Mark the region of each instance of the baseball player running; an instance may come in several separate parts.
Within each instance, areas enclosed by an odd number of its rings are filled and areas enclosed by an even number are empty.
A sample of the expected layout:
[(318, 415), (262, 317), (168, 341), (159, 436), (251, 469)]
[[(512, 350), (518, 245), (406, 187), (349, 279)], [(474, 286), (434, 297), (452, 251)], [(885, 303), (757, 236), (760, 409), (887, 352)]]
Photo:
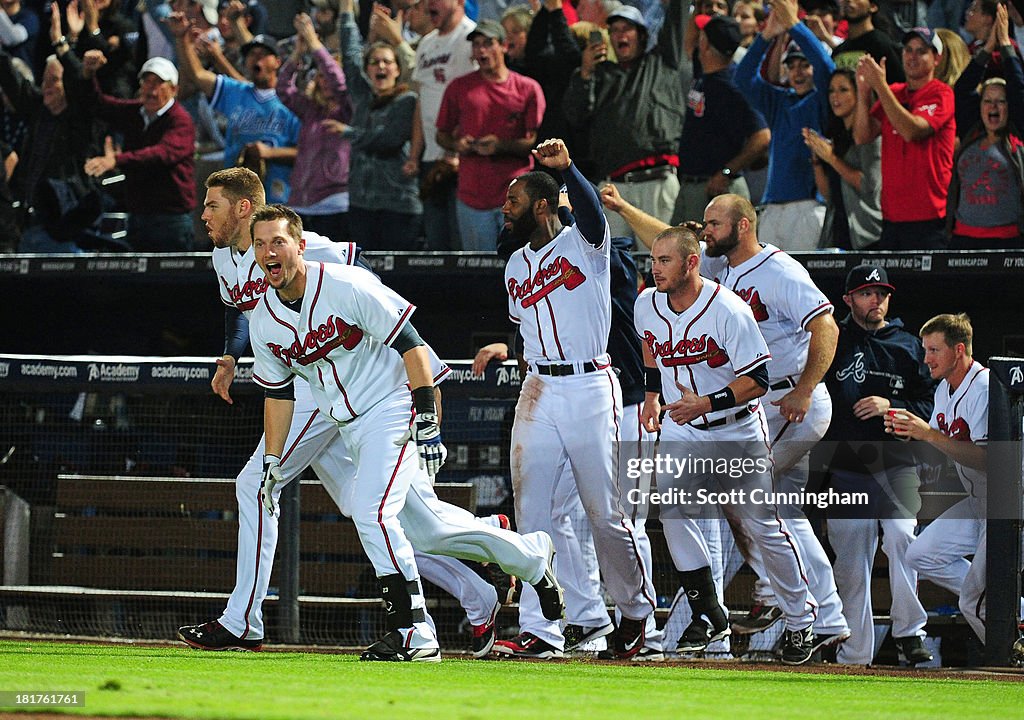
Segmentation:
[[(563, 141), (552, 138), (533, 150), (538, 163), (562, 172), (577, 223), (565, 228), (557, 216), (558, 186), (548, 173), (530, 172), (511, 182), (502, 211), (514, 236), (529, 241), (511, 256), (504, 272), (511, 320), (519, 325), (524, 344), (523, 356), (529, 367), (517, 405), (512, 435), (511, 464), (518, 527), (524, 531), (550, 528), (554, 489), (564, 462), (569, 463), (592, 528), (597, 555), (608, 591), (623, 615), (612, 641), (617, 658), (633, 659), (645, 644), (645, 620), (655, 607), (653, 584), (639, 554), (633, 527), (623, 512), (616, 472), (616, 445), (621, 409), (620, 389), (606, 352), (611, 316), (608, 226), (595, 191), (573, 165)], [(541, 616), (536, 610), (537, 598), (525, 587), (520, 608), (521, 634), (512, 640), (494, 645), (496, 651), (517, 656), (548, 657), (562, 655), (564, 640), (558, 624)]]
[[(808, 451), (823, 437), (831, 418), (831, 400), (822, 380), (833, 359), (839, 330), (832, 316), (833, 307), (799, 263), (775, 246), (759, 244), (756, 235), (756, 213), (749, 200), (729, 193), (713, 199), (705, 209), (703, 238), (705, 247), (701, 273), (737, 293), (749, 306), (773, 357), (768, 369), (770, 382), (765, 398), (772, 408), (767, 411), (776, 491), (791, 492), (803, 491), (808, 479)], [(850, 636), (829, 560), (809, 522), (798, 507), (782, 508), (803, 560), (809, 586), (819, 608), (814, 627), (818, 646), (835, 646)], [(746, 634), (766, 629), (779, 615), (757, 544), (743, 541), (740, 545), (749, 551), (748, 562), (759, 577), (755, 607), (748, 619), (733, 625), (733, 631)]]
[[(644, 290), (636, 301), (635, 326), (645, 346), (645, 364), (649, 370), (642, 418), (651, 432), (659, 428), (660, 395), (666, 402), (658, 455), (701, 459), (702, 465), (673, 474), (660, 471), (656, 480), (662, 497), (677, 491), (678, 501), (661, 507), (661, 518), (669, 548), (693, 612), (693, 621), (683, 634), (681, 644), (688, 653), (730, 634), (728, 618), (716, 594), (707, 544), (693, 518), (701, 511), (699, 490), (711, 487), (730, 493), (727, 501), (744, 529), (761, 550), (787, 620), (781, 658), (788, 664), (804, 664), (820, 644), (812, 629), (816, 607), (803, 575), (799, 553), (775, 505), (764, 502), (764, 493), (771, 490), (771, 464), (765, 415), (759, 400), (769, 385), (767, 363), (772, 357), (748, 306), (725, 287), (700, 277), (700, 248), (696, 235), (687, 228), (671, 228), (658, 235), (652, 247), (652, 271), (657, 288)], [(742, 462), (742, 472), (720, 470), (722, 460), (731, 468)], [(706, 459), (717, 469), (706, 470)]]
[[(269, 285), (255, 261), (248, 221), (255, 210), (265, 204), (263, 186), (254, 172), (241, 168), (230, 168), (210, 175), (203, 217), (214, 245), (213, 259), (225, 312), (226, 348), (211, 386), (229, 404), (236, 357), (242, 356), (248, 344), (248, 317)], [(194, 648), (210, 650), (260, 650), (264, 635), (262, 604), (267, 592), (277, 542), (278, 524), (276, 514), (266, 515), (259, 499), (264, 451), (262, 441), (235, 481), (239, 510), (239, 546), (236, 564), (236, 584), (220, 619), (179, 629), (178, 637)], [(288, 482), (311, 465), (342, 512), (350, 516), (343, 493), (343, 480), (355, 472), (335, 424), (319, 413), (305, 382), (296, 384), (297, 399), (293, 425), (280, 471)], [(459, 598), (474, 629), (473, 654), (478, 657), (487, 654), (494, 640), (494, 616), (500, 604), (493, 587), (462, 563), (449, 557), (416, 555), (422, 561), (422, 576)], [(350, 266), (357, 259), (354, 244), (334, 243), (314, 233), (304, 232), (307, 258)], [(442, 379), (449, 370), (432, 354), (436, 382)]]
[[(985, 642), (986, 533), (988, 409), (989, 370), (972, 358), (973, 329), (967, 314), (944, 314), (932, 318), (923, 325), (920, 332), (926, 363), (933, 379), (941, 381), (935, 391), (935, 402), (930, 420), (926, 421), (906, 410), (885, 419), (886, 429), (898, 437), (924, 441), (952, 459), (968, 496), (947, 510), (925, 528), (907, 549), (907, 560), (920, 576), (958, 595), (960, 611), (981, 642)], [(965, 558), (974, 554), (973, 562)]]
[(251, 220), (254, 252), (270, 286), (249, 319), (256, 362), (253, 379), (266, 390), (264, 480), (261, 493), (264, 506), (273, 514), (283, 478), (279, 466), (292, 420), (294, 376), (306, 380), (320, 412), (334, 421), (355, 467), (355, 476), (346, 488), (346, 502), (365, 550), (379, 577), (387, 615), (388, 632), (361, 655), (364, 660), (439, 660), (438, 642), (428, 624), (412, 548), (496, 564), (533, 584), (544, 617), (556, 622), (563, 612), (562, 597), (551, 566), (554, 548), (547, 533), (537, 532), (523, 536), (487, 525), (465, 511), (437, 500), (430, 482), (447, 457), (440, 435), (429, 350), (408, 320), (416, 308), (360, 268), (305, 262), (300, 217), (282, 205), (257, 209)]

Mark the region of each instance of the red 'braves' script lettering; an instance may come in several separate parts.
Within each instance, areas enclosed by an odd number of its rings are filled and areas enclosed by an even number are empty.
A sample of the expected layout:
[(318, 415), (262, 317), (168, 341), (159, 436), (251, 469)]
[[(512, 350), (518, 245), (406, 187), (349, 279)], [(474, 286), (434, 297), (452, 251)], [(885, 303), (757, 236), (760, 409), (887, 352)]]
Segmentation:
[(756, 321), (761, 322), (767, 320), (769, 316), (765, 305), (760, 298), (756, 289), (751, 288), (745, 289), (736, 289), (735, 292), (750, 306)]
[(306, 333), (305, 338), (286, 347), (273, 343), (266, 343), (272, 353), (290, 367), (294, 361), (303, 366), (310, 364), (325, 357), (334, 349), (340, 346), (350, 351), (356, 347), (363, 337), (363, 331), (356, 326), (348, 324), (342, 319), (332, 315), (327, 321), (314, 330)]
[(971, 435), (968, 423), (962, 418), (954, 418), (952, 423), (948, 423), (944, 413), (939, 413), (936, 418), (939, 430), (946, 436), (958, 441), (971, 441)]
[(533, 276), (528, 278), (521, 284), (515, 278), (508, 280), (508, 293), (514, 299), (520, 301), (523, 308), (527, 308), (533, 306), (557, 288), (563, 285), (569, 292), (585, 282), (586, 277), (579, 268), (573, 265), (564, 256), (559, 256), (548, 265), (539, 269)]
[(645, 331), (644, 340), (655, 360), (662, 357), (661, 364), (667, 367), (692, 365), (707, 362), (709, 367), (714, 368), (720, 367), (729, 361), (728, 355), (718, 344), (714, 339), (704, 334), (697, 338), (683, 338), (673, 345), (668, 341), (658, 342), (654, 334), (649, 331)]
[(267, 278), (265, 276), (254, 279), (250, 279), (243, 284), (227, 288), (230, 297), (233, 303), (239, 310), (244, 311), (252, 310), (255, 306), (257, 302), (264, 294), (269, 286)]

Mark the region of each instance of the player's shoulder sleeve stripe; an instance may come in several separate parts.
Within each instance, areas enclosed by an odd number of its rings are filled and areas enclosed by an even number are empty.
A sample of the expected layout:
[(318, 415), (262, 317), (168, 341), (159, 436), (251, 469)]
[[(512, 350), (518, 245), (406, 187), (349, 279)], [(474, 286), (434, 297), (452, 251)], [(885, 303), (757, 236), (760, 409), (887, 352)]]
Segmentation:
[(451, 372), (451, 368), (446, 364), (444, 364), (441, 370), (434, 376), (433, 381), (435, 385), (436, 385), (448, 378)]
[(815, 308), (802, 319), (800, 324), (802, 328), (806, 329), (808, 323), (816, 317), (826, 312), (832, 313), (834, 308), (831, 302), (826, 301)]
[(254, 382), (263, 387), (271, 389), (281, 388), (286, 386), (294, 381), (294, 376), (290, 376), (284, 380), (279, 382), (274, 382), (264, 379), (254, 372), (252, 376)]
[(384, 344), (390, 346), (393, 340), (405, 325), (415, 309), (415, 305), (409, 304), (402, 313), (397, 323), (391, 332), (384, 341)]
[(735, 373), (737, 376), (745, 374), (751, 370), (770, 361), (772, 357), (770, 353), (758, 358), (744, 367), (735, 369)]
[(516, 316), (509, 314), (509, 320), (514, 323), (518, 325), (521, 324), (521, 319)]
[(355, 242), (347, 242), (348, 249), (347, 256), (346, 260), (348, 265), (355, 265), (358, 253), (358, 248)]

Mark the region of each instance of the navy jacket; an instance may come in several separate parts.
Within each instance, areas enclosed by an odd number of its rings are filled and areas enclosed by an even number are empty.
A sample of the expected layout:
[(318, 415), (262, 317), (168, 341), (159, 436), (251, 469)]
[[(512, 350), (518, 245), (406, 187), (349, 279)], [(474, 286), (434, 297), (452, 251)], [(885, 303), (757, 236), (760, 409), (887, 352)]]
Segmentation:
[(835, 358), (824, 379), (833, 402), (831, 423), (824, 440), (838, 442), (831, 468), (864, 473), (864, 465), (858, 461), (847, 442), (885, 442), (885, 466), (894, 467), (915, 464), (911, 445), (895, 439), (885, 432), (882, 418), (858, 419), (851, 409), (857, 401), (868, 396), (888, 397), (892, 408), (904, 408), (920, 417), (931, 418), (935, 385), (924, 362), (924, 353), (919, 339), (905, 330), (900, 319), (890, 319), (886, 326), (874, 332), (865, 331), (848, 316), (839, 323), (840, 333)]

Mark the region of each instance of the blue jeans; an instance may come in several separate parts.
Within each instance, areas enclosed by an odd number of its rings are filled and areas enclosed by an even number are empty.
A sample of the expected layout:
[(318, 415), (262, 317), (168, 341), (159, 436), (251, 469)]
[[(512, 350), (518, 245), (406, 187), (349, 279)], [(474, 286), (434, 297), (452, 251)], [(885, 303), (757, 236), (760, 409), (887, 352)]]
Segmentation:
[(40, 224), (24, 228), (17, 252), (24, 253), (53, 254), (80, 254), (84, 252), (76, 243), (69, 241), (58, 241), (51, 237)]
[(500, 208), (494, 208), (483, 210), (473, 208), (458, 200), (456, 206), (460, 234), (462, 241), (462, 251), (496, 251), (498, 236), (502, 229), (504, 222), (503, 215)]
[[(425, 240), (425, 250), (457, 250), (461, 248), (458, 223), (456, 215), (455, 185), (453, 181), (450, 187), (443, 190), (433, 197), (423, 199), (423, 225)], [(441, 161), (422, 163), (419, 176), (421, 183), (436, 163)]]

